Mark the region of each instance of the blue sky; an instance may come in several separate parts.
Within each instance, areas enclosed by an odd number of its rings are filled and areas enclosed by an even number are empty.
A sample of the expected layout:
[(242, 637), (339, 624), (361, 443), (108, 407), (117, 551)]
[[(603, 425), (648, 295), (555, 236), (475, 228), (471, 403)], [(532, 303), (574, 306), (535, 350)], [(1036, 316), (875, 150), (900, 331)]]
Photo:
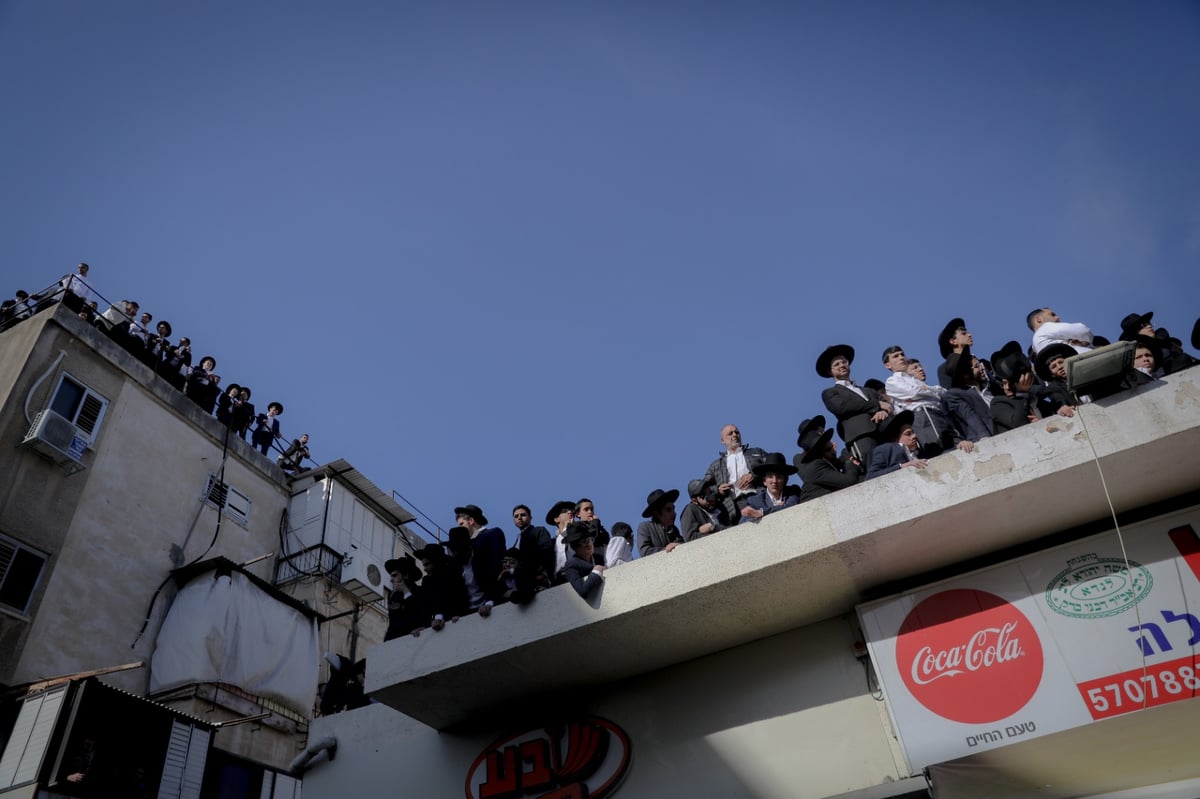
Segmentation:
[(721, 425), (737, 422), (749, 444), (793, 454), (797, 422), (822, 410), (813, 360), (829, 343), (856, 346), (855, 378), (884, 377), (879, 352), (892, 343), (935, 365), (937, 332), (950, 317), (964, 315), (984, 355), (1013, 337), (1027, 344), (1026, 311), (1043, 304), (1114, 339), (1126, 312), (1155, 310), (1155, 320), (1185, 340), (1200, 310), (1200, 103), (1200, 4), (1177, 2), (518, 3), (112, 3), (0, 0), (0, 211), (5, 295), (43, 286), (84, 259), (106, 297), (132, 297), (216, 359), (224, 381), (250, 384), (259, 403), (282, 400), (284, 433), (310, 432), (316, 459), (346, 458), (382, 488), (396, 490), (446, 528), (454, 505), (474, 501), (512, 538), (510, 507), (524, 501), (539, 519), (556, 499), (591, 496), (604, 523), (635, 522), (652, 488), (684, 488), (717, 455)]

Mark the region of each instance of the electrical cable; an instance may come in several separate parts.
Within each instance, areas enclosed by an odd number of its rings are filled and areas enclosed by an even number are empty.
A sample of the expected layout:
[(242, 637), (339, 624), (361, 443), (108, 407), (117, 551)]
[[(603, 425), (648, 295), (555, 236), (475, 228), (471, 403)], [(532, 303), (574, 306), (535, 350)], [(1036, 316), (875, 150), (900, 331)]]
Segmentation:
[[(1127, 579), (1132, 582), (1132, 572), (1121, 528), (1093, 440), (1087, 425), (1082, 404), (1075, 408), (1075, 414), (1080, 420), (1085, 437), (1088, 441), (1099, 476), (1101, 485), (1111, 516), (1119, 545)], [(1139, 630), (1142, 624), (1140, 613), (1141, 598), (1135, 596), (1133, 606)], [(1148, 676), (1147, 655), (1143, 647), (1141, 653), (1143, 684)], [(1149, 696), (1148, 692), (1143, 691), (1142, 708), (1147, 707)]]

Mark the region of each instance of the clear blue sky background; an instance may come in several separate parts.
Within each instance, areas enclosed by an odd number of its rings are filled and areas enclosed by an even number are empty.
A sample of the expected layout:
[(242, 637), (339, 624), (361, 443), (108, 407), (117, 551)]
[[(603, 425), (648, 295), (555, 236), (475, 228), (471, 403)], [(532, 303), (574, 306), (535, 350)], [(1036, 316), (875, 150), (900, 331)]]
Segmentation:
[(797, 422), (822, 410), (813, 360), (828, 343), (856, 346), (855, 378), (884, 377), (879, 354), (890, 343), (936, 365), (936, 333), (951, 316), (965, 316), (985, 356), (1013, 337), (1027, 344), (1026, 311), (1045, 304), (1113, 339), (1126, 312), (1155, 310), (1155, 320), (1185, 340), (1200, 309), (1200, 4), (1180, 2), (511, 3), (293, 2), (75, 2), (0, 0), (0, 210), (4, 293), (40, 288), (84, 259), (106, 297), (132, 297), (216, 359), (224, 380), (252, 385), (258, 405), (281, 399), (285, 433), (310, 432), (316, 459), (346, 458), (384, 489), (395, 489), (447, 528), (456, 503), (475, 502), (513, 538), (509, 508), (524, 501), (539, 519), (555, 499), (592, 497), (604, 522), (637, 521), (649, 490), (685, 487), (718, 454), (720, 426), (736, 421), (750, 444), (794, 454)]

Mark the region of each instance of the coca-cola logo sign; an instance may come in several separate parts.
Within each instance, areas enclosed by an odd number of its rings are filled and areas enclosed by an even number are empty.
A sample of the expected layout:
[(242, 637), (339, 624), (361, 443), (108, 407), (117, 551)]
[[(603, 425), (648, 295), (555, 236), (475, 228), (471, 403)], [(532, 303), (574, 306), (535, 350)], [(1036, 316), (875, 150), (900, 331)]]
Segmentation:
[(992, 723), (1011, 716), (1027, 704), (1040, 684), (1043, 671), (1043, 654), (1039, 638), (1031, 623), (1017, 608), (995, 594), (969, 589), (952, 589), (928, 597), (911, 610), (900, 627), (896, 648), (897, 669), (912, 696), (931, 712), (953, 721), (975, 724)]
[(467, 799), (516, 799), (520, 797), (536, 797), (540, 799), (600, 799), (611, 794), (619, 785), (629, 766), (631, 752), (629, 738), (623, 729), (607, 719), (588, 717), (503, 737), (495, 741), (479, 754), (468, 771), (465, 788)]

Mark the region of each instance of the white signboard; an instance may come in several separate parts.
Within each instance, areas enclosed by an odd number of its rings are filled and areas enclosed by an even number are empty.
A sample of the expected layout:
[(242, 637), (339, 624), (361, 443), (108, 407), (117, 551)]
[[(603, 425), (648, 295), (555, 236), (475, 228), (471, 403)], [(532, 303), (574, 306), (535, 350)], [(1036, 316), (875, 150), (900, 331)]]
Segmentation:
[(1200, 507), (1122, 528), (1124, 551), (1115, 531), (1060, 546), (902, 595), (862, 605), (857, 609), (909, 766), (913, 769), (1145, 708), (1200, 697)]

